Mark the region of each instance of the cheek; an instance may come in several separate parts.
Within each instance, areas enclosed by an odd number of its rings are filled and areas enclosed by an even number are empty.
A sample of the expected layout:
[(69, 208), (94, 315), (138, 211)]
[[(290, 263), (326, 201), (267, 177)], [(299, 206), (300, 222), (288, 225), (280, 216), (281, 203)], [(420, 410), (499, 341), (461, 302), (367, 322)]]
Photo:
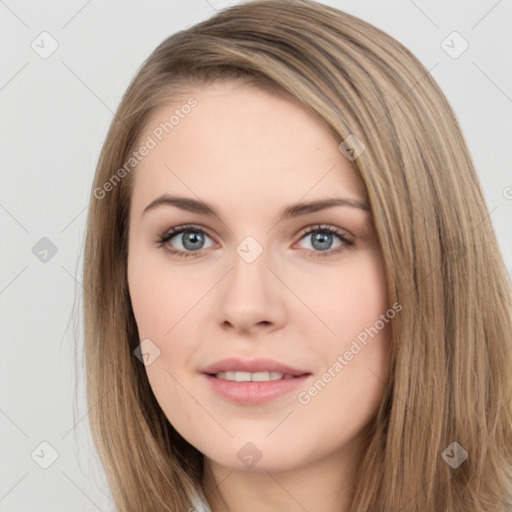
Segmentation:
[(189, 338), (193, 314), (191, 310), (205, 292), (195, 282), (191, 282), (178, 272), (169, 273), (169, 267), (165, 268), (155, 262), (138, 262), (134, 259), (128, 273), (128, 277), (131, 300), (140, 340), (150, 339), (159, 350), (158, 356), (145, 368), (149, 383), (159, 404), (171, 423), (179, 425), (182, 430), (190, 429), (194, 411), (194, 404), (184, 387), (188, 377), (187, 372), (190, 368), (190, 359), (194, 352), (193, 341)]
[(156, 260), (141, 262), (134, 258), (128, 266), (128, 278), (131, 301), (134, 314), (141, 337), (170, 338), (173, 328), (198, 302), (208, 289), (208, 283), (195, 274), (191, 275), (179, 271), (179, 269), (172, 271), (170, 265)]
[(347, 279), (342, 301), (342, 317), (346, 323), (349, 332), (351, 336), (355, 336), (364, 329), (374, 324), (385, 311), (388, 307), (387, 289), (384, 276), (379, 266), (374, 264), (365, 266), (365, 271), (360, 273), (355, 273)]
[(169, 404), (165, 405), (170, 396), (174, 396), (173, 405), (180, 401), (179, 396), (184, 403), (189, 399), (188, 395), (181, 396), (182, 388), (178, 385), (185, 380), (187, 372), (190, 368), (195, 346), (190, 332), (197, 327), (197, 319), (195, 307), (211, 286), (197, 274), (191, 275), (170, 266), (168, 262), (149, 258), (138, 258), (134, 255), (128, 266), (128, 280), (133, 312), (137, 325), (140, 341), (150, 339), (158, 349), (158, 355), (151, 364), (146, 366), (147, 375), (156, 397), (164, 410), (172, 410)]
[[(389, 370), (390, 322), (395, 314), (385, 316), (388, 309), (387, 290), (384, 273), (379, 260), (373, 256), (361, 259), (353, 267), (331, 279), (330, 284), (326, 279), (322, 302), (318, 301), (316, 306), (323, 311), (323, 316), (319, 315), (335, 334), (330, 336), (326, 329), (325, 335), (320, 337), (317, 349), (322, 355), (323, 366), (317, 379), (310, 388), (304, 389), (300, 400), (304, 421), (320, 424), (328, 434), (334, 436), (343, 431), (349, 437), (356, 434), (357, 430), (372, 417), (381, 400)], [(381, 321), (382, 315), (386, 317), (387, 322)]]
[[(359, 252), (346, 259), (343, 265), (336, 269), (330, 268), (320, 269), (315, 276), (305, 275), (298, 282), (302, 283), (301, 292), (311, 309), (332, 333), (332, 338), (342, 342), (357, 336), (361, 331), (375, 323), (388, 307), (387, 290), (384, 271), (380, 259), (376, 253), (368, 250)], [(330, 334), (326, 328), (325, 335)]]
[[(331, 372), (322, 377), (317, 389), (325, 389), (316, 397), (316, 389), (312, 390), (311, 396), (315, 396), (314, 405), (305, 409), (309, 412), (313, 411), (334, 430), (339, 427), (340, 418), (331, 413), (333, 404), (337, 404), (345, 410), (350, 410), (354, 419), (368, 419), (378, 404), (388, 373), (390, 340), (390, 321), (394, 315), (386, 316), (389, 307), (384, 269), (378, 254), (373, 251), (361, 252), (348, 262), (341, 272), (332, 272), (321, 281), (321, 286), (315, 286), (316, 294), (318, 298), (315, 304), (320, 317), (330, 330), (321, 328), (325, 334), (317, 338), (323, 361), (322, 371)], [(381, 320), (383, 315), (387, 321)]]

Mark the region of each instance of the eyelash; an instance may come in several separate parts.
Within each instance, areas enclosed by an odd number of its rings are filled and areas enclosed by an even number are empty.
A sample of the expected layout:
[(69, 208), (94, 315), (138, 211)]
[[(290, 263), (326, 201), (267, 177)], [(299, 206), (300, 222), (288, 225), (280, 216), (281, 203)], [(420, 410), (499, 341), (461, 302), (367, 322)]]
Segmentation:
[[(167, 231), (158, 237), (155, 245), (171, 255), (185, 258), (192, 257), (194, 253), (200, 253), (202, 250), (194, 251), (181, 251), (170, 247), (167, 243), (177, 235), (186, 232), (199, 232), (206, 235), (211, 238), (207, 231), (196, 225), (190, 224), (188, 225), (178, 226)], [(325, 232), (336, 235), (344, 243), (335, 249), (324, 251), (316, 251), (308, 250), (311, 256), (321, 258), (330, 257), (336, 255), (342, 251), (354, 245), (354, 242), (346, 238), (340, 231), (333, 227), (328, 225), (319, 225), (308, 228), (301, 233), (301, 239), (312, 233), (321, 232)]]

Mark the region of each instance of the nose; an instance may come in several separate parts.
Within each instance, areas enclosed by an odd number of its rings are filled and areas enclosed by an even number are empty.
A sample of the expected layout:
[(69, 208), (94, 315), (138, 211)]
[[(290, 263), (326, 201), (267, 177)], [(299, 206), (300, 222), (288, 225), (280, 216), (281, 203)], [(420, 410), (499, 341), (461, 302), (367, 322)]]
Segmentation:
[(254, 334), (261, 331), (270, 331), (280, 328), (285, 320), (285, 306), (283, 300), (285, 294), (284, 285), (276, 276), (276, 270), (269, 268), (267, 254), (264, 252), (254, 260), (250, 262), (237, 254), (234, 255), (232, 267), (220, 285), (217, 305), (218, 309), (217, 314), (223, 329), (244, 333)]

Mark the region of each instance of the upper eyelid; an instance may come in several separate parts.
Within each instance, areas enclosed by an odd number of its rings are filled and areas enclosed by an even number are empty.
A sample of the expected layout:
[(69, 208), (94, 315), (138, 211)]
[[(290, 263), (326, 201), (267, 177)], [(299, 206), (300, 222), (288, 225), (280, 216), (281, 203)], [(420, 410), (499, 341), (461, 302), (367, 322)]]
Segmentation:
[(166, 237), (169, 236), (173, 237), (183, 233), (187, 231), (198, 231), (203, 232), (211, 238), (213, 239), (215, 238), (210, 232), (207, 228), (198, 225), (190, 224), (181, 225), (175, 226), (164, 231), (162, 236)]

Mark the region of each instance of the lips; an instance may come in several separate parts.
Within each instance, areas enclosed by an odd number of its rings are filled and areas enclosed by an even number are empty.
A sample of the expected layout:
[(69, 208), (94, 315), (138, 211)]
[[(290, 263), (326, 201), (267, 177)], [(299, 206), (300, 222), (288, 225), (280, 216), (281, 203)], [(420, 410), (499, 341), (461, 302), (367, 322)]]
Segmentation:
[(202, 372), (210, 389), (223, 399), (236, 404), (253, 406), (264, 404), (280, 397), (290, 397), (291, 392), (304, 385), (311, 375), (310, 371), (297, 368), (269, 359), (244, 360), (239, 358), (229, 358), (217, 362), (204, 368)]

